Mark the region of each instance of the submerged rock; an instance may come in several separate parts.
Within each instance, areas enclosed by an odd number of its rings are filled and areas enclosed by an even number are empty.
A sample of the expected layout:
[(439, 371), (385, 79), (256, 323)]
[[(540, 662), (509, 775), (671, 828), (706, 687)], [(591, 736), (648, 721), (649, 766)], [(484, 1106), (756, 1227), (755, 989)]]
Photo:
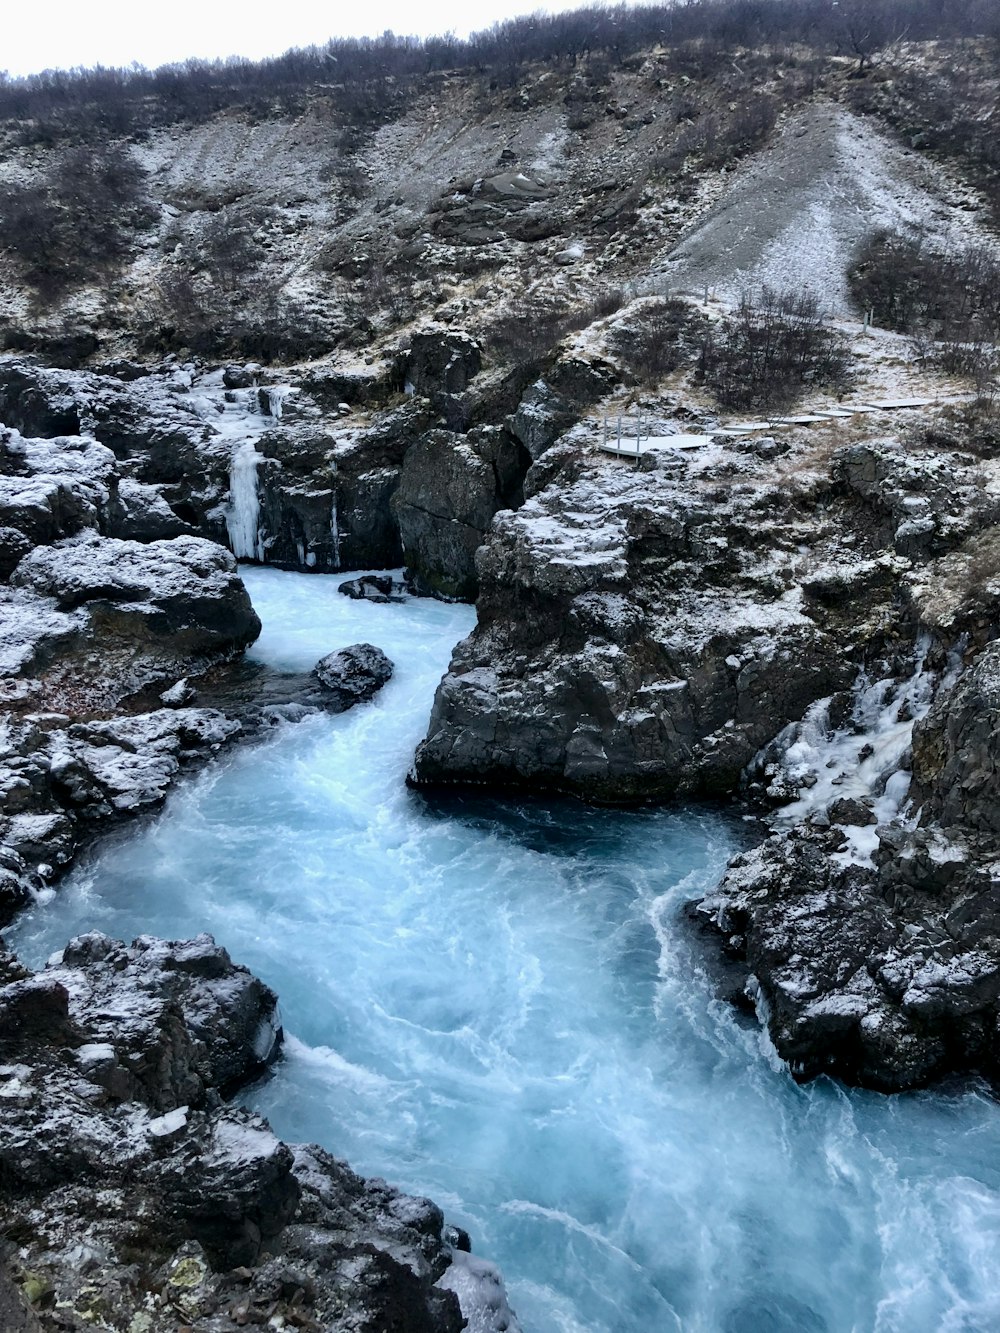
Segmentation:
[(344, 581), (338, 585), (338, 592), (354, 600), (365, 600), (382, 604), (405, 600), (407, 593), (406, 585), (387, 575), (373, 575)]
[(508, 1310), (497, 1270), (463, 1259), (460, 1281), (447, 1278), (459, 1238), (433, 1203), (362, 1178), (318, 1147), (290, 1147), (277, 1140), (261, 1117), (220, 1102), (274, 1059), (280, 1042), (275, 995), (206, 936), (170, 943), (143, 936), (130, 947), (94, 932), (74, 940), (40, 972), (33, 974), (0, 950), (0, 1083), (6, 1119), (0, 1145), (0, 1224), (18, 1239), (16, 1252), (0, 1280), (0, 1312), (12, 1311), (7, 1327), (57, 1327), (85, 1327), (99, 1314), (103, 1327), (152, 1330), (176, 1325), (225, 1333), (250, 1324), (307, 1328), (349, 1327), (369, 1333), (458, 1333), (466, 1324), (463, 1308), (483, 1328), (516, 1330), (514, 1319), (481, 1321), (481, 1311)]
[(382, 650), (371, 644), (359, 643), (329, 654), (317, 663), (312, 671), (328, 693), (330, 701), (326, 706), (336, 712), (345, 711), (357, 704), (370, 700), (393, 676), (393, 664)]

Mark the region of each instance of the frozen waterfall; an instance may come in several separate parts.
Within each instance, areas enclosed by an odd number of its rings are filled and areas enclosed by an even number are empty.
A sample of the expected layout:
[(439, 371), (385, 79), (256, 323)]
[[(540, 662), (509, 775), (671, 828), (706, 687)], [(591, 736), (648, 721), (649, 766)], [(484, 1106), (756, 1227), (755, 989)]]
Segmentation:
[(258, 491), (258, 469), (263, 460), (251, 440), (238, 446), (233, 454), (230, 467), (230, 504), (225, 514), (231, 547), (237, 558), (265, 560), (265, 550), (259, 527), (260, 505)]

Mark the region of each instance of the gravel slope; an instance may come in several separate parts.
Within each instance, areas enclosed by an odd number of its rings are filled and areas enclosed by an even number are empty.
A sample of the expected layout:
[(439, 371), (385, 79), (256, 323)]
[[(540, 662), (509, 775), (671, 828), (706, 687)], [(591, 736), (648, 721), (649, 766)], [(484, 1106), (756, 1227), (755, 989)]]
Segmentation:
[(856, 115), (832, 103), (818, 103), (788, 121), (771, 146), (736, 169), (718, 204), (670, 252), (662, 271), (671, 285), (700, 293), (706, 285), (723, 299), (734, 299), (742, 287), (763, 284), (811, 288), (837, 316), (853, 313), (845, 276), (861, 239), (877, 228), (921, 228), (937, 246), (990, 240), (975, 218), (978, 202), (972, 192), (916, 153), (897, 146)]

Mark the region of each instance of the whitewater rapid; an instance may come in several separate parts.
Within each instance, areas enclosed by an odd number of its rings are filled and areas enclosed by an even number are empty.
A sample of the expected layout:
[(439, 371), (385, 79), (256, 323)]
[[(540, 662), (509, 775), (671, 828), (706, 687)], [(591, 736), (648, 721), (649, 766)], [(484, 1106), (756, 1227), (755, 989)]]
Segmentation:
[(371, 706), (278, 728), (263, 745), (233, 753), (177, 791), (155, 823), (107, 841), (8, 935), (25, 960), (38, 965), (72, 934), (95, 927), (126, 938), (145, 932), (181, 937), (206, 929), (280, 993), (287, 1040), (285, 1060), (247, 1099), (284, 1138), (318, 1140), (356, 1167), (437, 1199), (450, 1219), (471, 1231), (476, 1252), (500, 1263), (525, 1333), (844, 1333), (996, 1330), (1000, 1320), (1000, 1112), (977, 1086), (891, 1098), (846, 1090), (826, 1080), (798, 1088), (758, 1030), (717, 999), (681, 907), (715, 880), (744, 835), (739, 819), (703, 810), (613, 812), (562, 802), (422, 797), (402, 783), (453, 644), (473, 626), (472, 609), (421, 600), (383, 607), (339, 597), (334, 579), (247, 568), (244, 575), (265, 629), (252, 655), (291, 670), (358, 639), (380, 645), (396, 663), (396, 677)]

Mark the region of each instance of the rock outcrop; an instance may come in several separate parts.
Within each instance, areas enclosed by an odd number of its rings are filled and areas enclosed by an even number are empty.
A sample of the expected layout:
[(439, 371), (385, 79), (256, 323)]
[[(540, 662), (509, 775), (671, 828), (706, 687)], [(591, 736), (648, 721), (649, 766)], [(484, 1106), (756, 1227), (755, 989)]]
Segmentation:
[(0, 891), (0, 924), (6, 924), (14, 913), (29, 900), (32, 888), (51, 883), (69, 866), (82, 846), (95, 834), (112, 823), (156, 810), (182, 772), (210, 757), (245, 732), (241, 722), (211, 708), (163, 708), (147, 713), (75, 722), (66, 713), (31, 713), (7, 720), (0, 762)]
[(481, 585), (478, 626), (457, 651), (436, 698), (427, 737), (417, 752), (414, 772), (417, 782), (466, 781), (551, 787), (603, 801), (731, 793), (754, 752), (817, 699), (850, 685), (864, 640), (880, 639), (888, 632), (888, 593), (869, 602), (860, 621), (804, 586), (801, 544), (810, 543), (814, 565), (837, 558), (852, 589), (879, 581), (880, 567), (862, 562), (840, 542), (835, 523), (816, 523), (814, 481), (784, 489), (753, 478), (755, 464), (718, 453), (701, 472), (677, 477), (591, 464), (578, 481), (553, 483), (515, 512), (498, 517), (476, 561)]
[[(996, 641), (996, 508), (990, 487), (975, 484), (977, 466), (967, 457), (924, 455), (857, 445), (837, 460), (854, 494), (870, 504), (882, 539), (905, 553), (899, 599), (923, 634), (916, 672), (908, 685), (860, 680), (852, 697), (835, 708), (790, 730), (759, 756), (750, 778), (754, 788), (780, 804), (778, 832), (733, 863), (721, 884), (697, 908), (702, 921), (724, 937), (726, 950), (746, 966), (748, 992), (756, 1001), (778, 1051), (801, 1078), (824, 1072), (889, 1091), (918, 1086), (949, 1073), (973, 1069), (996, 1079), (1000, 1000), (1000, 926), (995, 874), (1000, 830), (994, 797), (1000, 748), (1000, 656)], [(947, 661), (939, 645), (952, 647)]]
[(7, 676), (6, 701), (76, 714), (88, 706), (108, 708), (154, 681), (175, 680), (238, 653), (255, 640), (261, 628), (230, 554), (213, 542), (187, 537), (145, 544), (102, 538), (94, 533), (84, 533), (54, 545), (37, 547), (20, 559), (0, 600), (0, 647)]
[[(231, 554), (213, 541), (188, 535), (162, 536), (184, 526), (156, 488), (124, 478), (113, 450), (83, 435), (32, 440), (6, 428), (0, 432), (0, 693), (7, 711), (0, 750), (0, 920), (6, 921), (38, 885), (49, 882), (69, 864), (81, 844), (106, 822), (156, 808), (183, 766), (214, 753), (242, 730), (240, 723), (212, 710), (158, 709), (136, 715), (135, 698), (239, 658), (261, 629)], [(5, 403), (16, 386), (23, 425), (70, 425), (65, 401), (57, 422), (53, 388), (39, 371), (27, 384), (8, 368)], [(139, 531), (147, 540), (126, 540), (115, 533)]]
[(461, 436), (443, 430), (428, 432), (406, 454), (391, 506), (399, 528), (405, 564), (418, 585), (435, 593), (463, 599), (474, 599), (478, 588), (475, 558), (496, 512), (520, 505), (527, 460), (516, 439), (503, 428), (480, 428)]
[(457, 1333), (471, 1321), (485, 1329), (517, 1326), (486, 1317), (502, 1285), (494, 1268), (463, 1253), (470, 1243), (429, 1200), (407, 1197), (379, 1180), (366, 1181), (318, 1147), (290, 1147), (277, 1140), (261, 1117), (222, 1101), (275, 1059), (280, 1041), (275, 995), (206, 936), (174, 944), (144, 936), (128, 946), (95, 933), (76, 938), (40, 972), (31, 973), (8, 954), (0, 954), (0, 1083), (5, 1127), (0, 1146), (0, 1224), (10, 1239), (0, 1298), (12, 1311), (7, 1326), (51, 1330), (102, 1326), (151, 1332), (180, 1322), (195, 1331), (226, 1333), (251, 1324), (315, 1329), (341, 1326), (346, 1313), (359, 1333)]

